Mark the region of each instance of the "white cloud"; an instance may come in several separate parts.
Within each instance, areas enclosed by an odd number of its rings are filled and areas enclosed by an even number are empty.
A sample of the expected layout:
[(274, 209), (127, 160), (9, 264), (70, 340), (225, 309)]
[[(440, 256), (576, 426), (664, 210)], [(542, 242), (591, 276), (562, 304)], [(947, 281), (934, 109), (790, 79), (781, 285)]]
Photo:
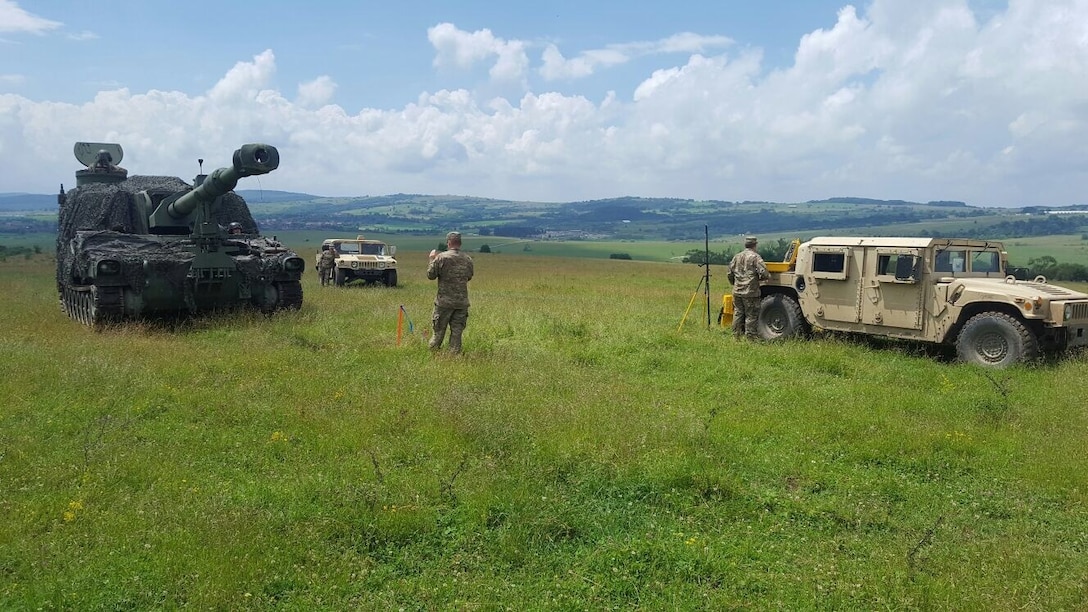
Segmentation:
[(598, 102), (579, 95), (533, 90), (513, 98), (477, 93), (467, 87), (426, 93), (396, 110), (365, 109), (354, 114), (329, 103), (337, 85), (329, 75), (301, 84), (293, 101), (275, 88), (276, 60), (270, 49), (234, 66), (206, 93), (112, 90), (76, 106), (0, 93), (0, 152), (10, 164), (0, 178), (0, 191), (51, 192), (77, 168), (69, 153), (74, 140), (120, 141), (131, 173), (192, 175), (197, 156), (213, 168), (228, 162), (230, 153), (244, 142), (263, 141), (280, 147), (284, 162), (276, 172), (260, 179), (262, 187), (339, 196), (402, 192), (451, 193), (538, 200), (573, 200), (624, 195), (793, 201), (842, 195), (921, 200), (960, 199), (979, 206), (1086, 203), (1088, 118), (1088, 3), (1083, 0), (1010, 0), (1008, 8), (982, 21), (969, 11), (967, 0), (873, 0), (864, 13), (844, 7), (834, 25), (799, 39), (793, 66), (768, 71), (759, 49), (734, 51), (725, 38), (677, 36), (652, 43), (624, 43), (565, 59), (555, 45), (544, 47), (542, 63), (532, 67), (525, 58), (530, 43), (499, 39), (485, 29), (470, 34), (445, 23), (428, 30), (438, 66), (466, 69), (485, 64), (496, 78), (525, 77), (531, 68), (552, 69), (552, 78), (584, 77), (641, 53), (682, 53), (679, 59)]
[(97, 40), (99, 37), (96, 33), (86, 30), (76, 33), (72, 33), (67, 36), (67, 38), (74, 41), (81, 42), (93, 40)]
[(238, 62), (228, 72), (212, 89), (209, 93), (211, 98), (222, 101), (248, 99), (253, 97), (262, 88), (267, 86), (275, 72), (275, 58), (273, 52), (269, 49), (254, 57), (252, 62)]
[(637, 58), (651, 55), (675, 53), (699, 53), (732, 45), (732, 39), (722, 36), (703, 36), (691, 33), (681, 33), (658, 41), (615, 44), (604, 48), (585, 51), (573, 58), (566, 59), (555, 44), (549, 44), (543, 52), (540, 73), (546, 80), (575, 79), (587, 77), (595, 73), (598, 68), (607, 68), (626, 63)]
[(45, 19), (29, 13), (12, 0), (0, 0), (0, 32), (23, 32), (35, 34), (42, 34), (48, 31), (62, 27), (62, 23)]
[(482, 61), (495, 59), (490, 71), (492, 78), (503, 80), (516, 80), (521, 78), (527, 69), (529, 60), (525, 52), (526, 43), (517, 40), (509, 41), (495, 37), (489, 29), (485, 29), (470, 33), (459, 29), (452, 23), (441, 23), (428, 29), (428, 39), (437, 52), (434, 62), (435, 67), (453, 66), (460, 69), (467, 69)]
[(309, 108), (321, 106), (327, 104), (332, 98), (337, 88), (337, 84), (328, 75), (323, 75), (313, 80), (299, 85), (298, 92), (297, 103), (301, 106)]

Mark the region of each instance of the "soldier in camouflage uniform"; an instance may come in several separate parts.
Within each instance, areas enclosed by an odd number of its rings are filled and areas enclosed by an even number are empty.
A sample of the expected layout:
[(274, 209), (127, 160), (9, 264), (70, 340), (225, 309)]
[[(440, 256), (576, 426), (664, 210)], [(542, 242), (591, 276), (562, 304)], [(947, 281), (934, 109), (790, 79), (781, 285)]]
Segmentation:
[(447, 250), (438, 254), (434, 249), (429, 253), (430, 260), (427, 271), (427, 279), (438, 280), (438, 289), (432, 318), (433, 326), (433, 335), (429, 343), (430, 348), (435, 349), (441, 348), (448, 325), (450, 332), (449, 349), (452, 354), (460, 354), (462, 347), (462, 334), (467, 324), (469, 305), (467, 282), (473, 278), (473, 260), (461, 250), (461, 233), (450, 231), (447, 235)]
[(733, 257), (729, 265), (729, 274), (733, 287), (733, 299), (734, 313), (731, 330), (736, 338), (747, 337), (751, 339), (758, 339), (758, 319), (761, 296), (760, 281), (769, 279), (770, 275), (764, 261), (756, 250), (757, 240), (754, 236), (746, 236), (744, 243), (745, 249)]
[(327, 249), (321, 252), (318, 256), (318, 264), (317, 264), (321, 285), (325, 286), (333, 281), (333, 275), (336, 265), (336, 260), (338, 253), (335, 247), (330, 244)]

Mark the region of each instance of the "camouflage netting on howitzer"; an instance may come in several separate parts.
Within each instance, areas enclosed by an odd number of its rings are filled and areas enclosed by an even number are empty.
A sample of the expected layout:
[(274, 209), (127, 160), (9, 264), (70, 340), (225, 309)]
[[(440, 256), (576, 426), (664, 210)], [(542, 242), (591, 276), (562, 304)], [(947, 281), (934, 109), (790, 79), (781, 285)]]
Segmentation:
[[(137, 215), (142, 214), (137, 210), (135, 194), (141, 191), (152, 189), (162, 189), (171, 192), (187, 191), (191, 186), (177, 177), (133, 175), (118, 183), (89, 183), (68, 191), (58, 213), (57, 252), (57, 280), (59, 284), (69, 278), (73, 265), (70, 243), (79, 231), (102, 231), (106, 230), (133, 235), (137, 227)], [(213, 220), (223, 227), (234, 221), (241, 223), (245, 232), (249, 234), (256, 234), (259, 230), (243, 198), (232, 191), (221, 197), (218, 206), (212, 210)], [(153, 241), (154, 245), (161, 246), (159, 242)], [(186, 262), (191, 261), (191, 254)]]
[[(190, 190), (190, 186), (177, 177), (136, 175), (118, 183), (92, 183), (80, 186), (68, 192), (58, 218), (58, 241), (70, 239), (73, 232), (80, 230), (111, 230), (134, 233), (137, 213), (134, 194), (148, 189), (163, 189), (173, 193)], [(232, 222), (239, 222), (247, 234), (258, 234), (258, 228), (243, 198), (232, 191), (220, 197), (219, 206), (212, 208), (213, 220), (224, 227)]]
[(267, 280), (285, 273), (284, 263), (286, 259), (297, 256), (297, 254), (283, 246), (280, 242), (264, 237), (245, 239), (228, 239), (227, 244), (237, 246), (242, 253), (232, 257), (239, 269), (246, 277)]
[(221, 197), (219, 207), (213, 211), (214, 220), (221, 226), (226, 227), (232, 222), (237, 222), (241, 224), (244, 234), (259, 234), (259, 229), (245, 201), (242, 197), (231, 191)]
[(148, 276), (165, 280), (171, 285), (181, 290), (185, 285), (185, 280), (194, 256), (181, 240), (163, 242), (146, 236), (108, 231), (81, 231), (73, 238), (71, 251), (62, 259), (58, 259), (58, 273), (65, 279), (72, 278), (72, 270), (88, 270), (95, 262), (105, 259), (115, 260), (121, 263), (123, 277), (129, 286), (143, 287)]

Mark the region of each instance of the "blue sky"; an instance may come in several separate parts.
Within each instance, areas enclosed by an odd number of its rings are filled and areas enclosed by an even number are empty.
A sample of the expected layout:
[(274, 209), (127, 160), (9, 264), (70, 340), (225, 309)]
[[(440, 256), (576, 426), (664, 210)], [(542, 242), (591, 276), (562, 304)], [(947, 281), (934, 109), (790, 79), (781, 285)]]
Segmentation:
[(171, 3), (119, 0), (106, 4), (59, 0), (35, 2), (0, 0), (0, 155), (9, 160), (9, 171), (0, 174), (0, 192), (53, 192), (80, 167), (70, 153), (74, 141), (120, 142), (130, 173), (193, 175), (197, 156), (219, 167), (239, 144), (261, 140), (281, 148), (281, 169), (259, 180), (260, 187), (332, 195), (371, 195), (400, 192), (564, 201), (629, 195), (734, 200), (800, 201), (842, 195), (907, 200), (955, 199), (982, 206), (1088, 204), (1088, 0), (873, 0), (862, 3), (820, 0), (589, 3), (561, 0), (545, 3), (441, 2), (386, 3), (206, 2)]

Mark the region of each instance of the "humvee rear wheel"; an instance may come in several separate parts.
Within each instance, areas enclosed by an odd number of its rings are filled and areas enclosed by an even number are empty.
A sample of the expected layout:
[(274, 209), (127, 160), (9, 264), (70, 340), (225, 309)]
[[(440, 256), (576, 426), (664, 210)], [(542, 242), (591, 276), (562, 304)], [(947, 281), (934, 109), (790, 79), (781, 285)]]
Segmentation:
[(760, 305), (757, 329), (759, 336), (765, 340), (774, 340), (796, 336), (804, 332), (804, 318), (800, 307), (796, 300), (789, 296), (781, 294), (773, 294), (763, 298)]
[(957, 355), (960, 361), (994, 367), (1004, 367), (1022, 361), (1026, 361), (1036, 358), (1039, 350), (1038, 340), (1034, 333), (1021, 322), (1012, 316), (997, 312), (985, 312), (972, 317), (964, 326), (956, 340)]

